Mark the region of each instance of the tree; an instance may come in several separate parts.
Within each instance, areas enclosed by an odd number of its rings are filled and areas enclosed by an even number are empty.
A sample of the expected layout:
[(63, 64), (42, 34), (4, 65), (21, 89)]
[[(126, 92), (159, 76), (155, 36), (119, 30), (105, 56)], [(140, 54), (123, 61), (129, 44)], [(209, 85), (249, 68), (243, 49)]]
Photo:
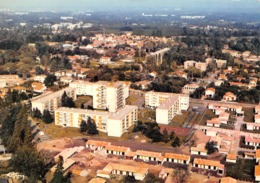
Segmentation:
[(32, 114), (32, 116), (38, 119), (42, 118), (42, 116), (41, 111), (37, 108), (35, 109), (33, 109)]
[(38, 65), (35, 69), (36, 73), (36, 75), (40, 75), (44, 74), (44, 70), (40, 67)]
[(162, 136), (164, 137), (162, 137), (164, 142), (166, 143), (170, 140), (169, 135), (166, 129), (166, 127), (163, 131)]
[(179, 137), (175, 137), (171, 145), (173, 146), (171, 147), (179, 147), (180, 145), (180, 141)]
[(10, 164), (14, 171), (19, 172), (24, 175), (28, 176), (29, 178), (31, 177), (35, 177), (39, 180), (43, 179), (44, 176), (46, 171), (45, 166), (45, 161), (41, 154), (36, 151), (33, 146), (23, 146), (19, 148), (13, 156), (10, 162)]
[(211, 142), (207, 142), (205, 146), (206, 151), (207, 149), (207, 154), (212, 154), (216, 152), (217, 150), (218, 152), (217, 146), (216, 148), (217, 142), (213, 141), (209, 141)]
[(91, 118), (88, 118), (87, 124), (88, 126), (88, 133), (89, 135), (93, 135), (98, 134), (98, 132), (96, 124)]
[(69, 98), (67, 94), (64, 90), (64, 92), (61, 99), (62, 105), (64, 107), (68, 107), (72, 108), (75, 107), (75, 104), (72, 98), (70, 96)]
[(87, 131), (88, 130), (88, 126), (86, 122), (87, 121), (82, 120), (81, 124), (80, 125), (80, 132), (82, 133)]
[(84, 109), (85, 108), (83, 102), (81, 105), (81, 109)]
[(53, 118), (49, 110), (45, 110), (44, 109), (42, 118), (44, 122), (48, 124), (52, 122), (53, 122)]
[(53, 86), (55, 81), (57, 81), (57, 77), (56, 76), (52, 74), (48, 74), (45, 79), (44, 82), (44, 84), (48, 87)]

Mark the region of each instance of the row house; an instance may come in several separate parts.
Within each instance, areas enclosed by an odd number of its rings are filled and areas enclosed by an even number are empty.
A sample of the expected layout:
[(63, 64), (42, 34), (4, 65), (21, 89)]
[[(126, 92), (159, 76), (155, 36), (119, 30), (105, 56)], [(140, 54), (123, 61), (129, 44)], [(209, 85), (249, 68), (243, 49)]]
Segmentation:
[(259, 123), (255, 123), (249, 122), (250, 123), (246, 123), (246, 129), (249, 130), (260, 130), (260, 124)]
[(135, 153), (135, 155), (133, 159), (136, 160), (134, 159), (139, 159), (145, 161), (145, 162), (154, 161), (160, 163), (162, 162), (164, 158), (163, 158), (162, 154), (158, 152), (154, 152), (139, 150), (138, 149)]
[(117, 146), (111, 145), (107, 145), (105, 148), (107, 154), (116, 155), (125, 156), (126, 154), (126, 152), (130, 151), (130, 148), (128, 147)]
[(130, 165), (118, 164), (110, 163), (102, 170), (98, 170), (97, 172), (97, 176), (99, 177), (111, 179), (109, 178), (113, 175), (131, 176), (133, 176), (136, 180), (143, 181), (148, 173), (149, 171), (149, 169), (148, 168), (144, 168), (139, 166), (134, 166)]
[(60, 156), (62, 157), (64, 161), (65, 161), (71, 157), (75, 154), (80, 152), (85, 149), (84, 148), (83, 146), (79, 146), (77, 147), (69, 148), (65, 149), (58, 154), (54, 157), (55, 162), (58, 162)]
[(93, 152), (98, 151), (104, 150), (106, 146), (112, 145), (111, 144), (110, 142), (100, 141), (92, 140), (88, 140), (86, 143), (86, 148), (92, 150)]
[(221, 161), (209, 160), (205, 159), (195, 158), (193, 163), (193, 167), (196, 168), (207, 170), (210, 170), (217, 171), (217, 173), (223, 175), (224, 173), (224, 165), (219, 162)]
[(205, 97), (208, 98), (214, 98), (215, 94), (215, 88), (210, 87), (212, 88), (207, 88), (205, 91)]
[(170, 162), (182, 164), (186, 164), (188, 165), (190, 161), (190, 156), (181, 154), (169, 153), (165, 153), (164, 156), (164, 160), (163, 158), (162, 165), (165, 162)]
[(260, 144), (260, 138), (256, 138), (252, 136), (248, 135), (246, 136), (245, 137), (245, 145), (254, 146), (255, 148), (256, 150), (258, 146), (259, 148)]

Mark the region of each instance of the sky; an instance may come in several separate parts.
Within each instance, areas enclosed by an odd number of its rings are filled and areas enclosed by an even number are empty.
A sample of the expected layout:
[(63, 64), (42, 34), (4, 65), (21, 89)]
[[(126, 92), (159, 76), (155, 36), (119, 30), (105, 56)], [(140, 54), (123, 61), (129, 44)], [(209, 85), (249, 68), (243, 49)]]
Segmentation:
[(200, 11), (215, 10), (225, 11), (252, 12), (260, 12), (260, 0), (0, 0), (0, 9), (26, 10), (38, 10), (61, 11), (79, 11), (91, 9), (96, 10), (116, 10), (114, 11), (122, 10), (120, 11), (133, 10), (138, 9), (139, 10), (163, 8), (170, 10), (180, 9), (187, 10), (196, 10)]

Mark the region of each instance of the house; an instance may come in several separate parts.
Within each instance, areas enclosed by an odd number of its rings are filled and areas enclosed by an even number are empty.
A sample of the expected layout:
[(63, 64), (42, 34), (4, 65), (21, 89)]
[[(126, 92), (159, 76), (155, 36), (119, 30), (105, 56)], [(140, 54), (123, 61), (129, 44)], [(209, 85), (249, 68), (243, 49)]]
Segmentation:
[(260, 138), (256, 138), (249, 135), (245, 136), (245, 145), (254, 146), (255, 148), (255, 149), (260, 146)]
[(225, 60), (215, 59), (215, 63), (216, 62), (218, 68), (221, 68), (226, 67), (227, 63), (227, 60)]
[(237, 183), (237, 180), (233, 178), (229, 177), (223, 177), (222, 179), (221, 177), (220, 183)]
[(247, 130), (260, 130), (260, 123), (256, 123), (248, 122), (250, 123), (246, 123), (246, 126)]
[(195, 65), (195, 67), (201, 71), (202, 72), (206, 71), (207, 69), (207, 63), (200, 62), (196, 62)]
[(255, 159), (256, 156), (255, 153), (251, 152), (244, 152), (244, 158), (247, 159)]
[[(63, 166), (63, 171), (66, 171), (67, 170), (77, 162), (71, 159), (66, 159), (65, 161), (64, 159)], [(51, 172), (54, 173), (57, 167), (57, 165), (55, 165), (55, 166), (51, 168)]]
[(65, 161), (71, 157), (75, 154), (83, 150), (85, 148), (82, 146), (77, 147), (69, 148), (65, 149), (58, 154), (54, 157), (55, 162), (58, 162), (60, 155), (63, 159), (63, 161)]
[(184, 69), (186, 69), (186, 70), (190, 68), (191, 67), (195, 67), (195, 65), (196, 61), (190, 60), (189, 61), (185, 61), (184, 64)]
[(224, 81), (222, 80), (218, 80), (214, 82), (215, 86), (221, 86), (222, 83), (223, 85)]
[(103, 170), (98, 170), (97, 172), (97, 176), (99, 177), (106, 178), (110, 179), (110, 176), (113, 175), (134, 176), (133, 177), (137, 180), (143, 181), (148, 173), (149, 169), (148, 168), (144, 168), (141, 166), (136, 166), (120, 164), (109, 163)]
[(218, 118), (213, 118), (209, 120), (207, 120), (206, 125), (208, 126), (215, 127), (219, 128), (221, 123), (220, 119)]
[(111, 145), (111, 144), (110, 142), (100, 141), (92, 140), (88, 140), (86, 143), (86, 148), (91, 150), (95, 152), (95, 151), (99, 151), (105, 149), (105, 148), (107, 145)]
[(199, 88), (198, 84), (192, 83), (194, 84), (186, 84), (182, 89), (182, 93), (184, 94), (188, 94), (188, 95), (193, 93), (197, 88)]
[(226, 162), (232, 163), (236, 163), (237, 157), (237, 156), (238, 155), (234, 154), (230, 153), (232, 154), (228, 154), (226, 158)]
[(260, 149), (257, 149), (255, 152), (255, 154), (256, 162), (259, 163), (260, 157)]
[(222, 81), (227, 80), (228, 80), (227, 76), (224, 74), (220, 74), (218, 78), (218, 80), (224, 80)]
[(256, 105), (258, 106), (255, 106), (255, 112), (256, 114), (260, 114), (260, 105)]
[(260, 180), (260, 165), (259, 164), (255, 166), (255, 170), (254, 174), (255, 178), (255, 181), (259, 182)]
[(125, 147), (112, 145), (107, 145), (105, 148), (107, 154), (115, 155), (119, 155), (124, 156), (126, 155), (126, 152), (130, 151), (130, 148), (129, 147)]
[(164, 158), (163, 158), (162, 154), (158, 152), (154, 152), (139, 150), (138, 149), (135, 153), (135, 155), (133, 159), (136, 160), (134, 159), (139, 159), (144, 161), (147, 162), (151, 161), (162, 162)]
[(237, 99), (237, 97), (234, 93), (230, 92), (226, 92), (223, 97), (222, 101), (229, 102), (236, 101)]
[(154, 78), (157, 76), (157, 72), (153, 71), (150, 73), (148, 74)]
[(107, 64), (111, 63), (111, 57), (106, 57), (104, 56), (100, 58), (99, 62), (103, 64)]
[(205, 91), (205, 97), (208, 98), (214, 98), (215, 92), (215, 88), (210, 87), (212, 88), (207, 88)]
[(222, 124), (227, 124), (227, 123), (229, 119), (230, 113), (226, 112), (222, 112), (224, 113), (220, 113), (219, 117), (219, 121), (220, 120)]
[(260, 123), (260, 114), (256, 114), (254, 117), (255, 124), (256, 123)]
[(166, 153), (164, 155), (164, 160), (163, 158), (162, 165), (165, 162), (171, 162), (181, 164), (189, 164), (190, 160), (190, 156), (182, 154)]
[(191, 153), (192, 155), (196, 155), (207, 156), (207, 150), (205, 148), (205, 143), (200, 143), (202, 144), (199, 144), (195, 147), (191, 147)]
[(151, 83), (153, 81), (143, 80), (145, 81), (141, 81), (134, 83), (138, 86), (143, 90), (148, 89), (148, 87)]
[(33, 82), (31, 85), (33, 89), (34, 92), (38, 93), (42, 93), (47, 89), (45, 85), (42, 83), (37, 82)]
[(195, 158), (193, 163), (193, 167), (196, 168), (208, 170), (213, 170), (218, 172), (216, 173), (223, 175), (224, 173), (224, 165), (222, 164), (218, 161), (205, 159)]
[(71, 77), (66, 76), (62, 76), (61, 78), (60, 76), (60, 82), (64, 84), (68, 84), (72, 82), (73, 82), (73, 78)]

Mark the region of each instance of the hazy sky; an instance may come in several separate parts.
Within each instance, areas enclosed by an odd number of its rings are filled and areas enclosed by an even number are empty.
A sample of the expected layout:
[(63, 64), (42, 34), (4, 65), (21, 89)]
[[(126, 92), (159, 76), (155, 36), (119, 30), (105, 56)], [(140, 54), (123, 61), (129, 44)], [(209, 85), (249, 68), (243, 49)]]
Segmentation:
[(176, 8), (180, 8), (188, 10), (190, 9), (195, 10), (211, 10), (238, 11), (243, 12), (260, 11), (260, 0), (0, 0), (0, 9), (8, 8), (18, 10), (56, 10), (54, 11), (62, 10), (60, 11), (69, 10), (73, 11), (82, 10), (94, 9), (105, 10), (109, 10), (113, 9), (118, 10), (127, 10), (136, 9), (153, 8), (155, 9), (159, 7), (162, 8), (166, 8), (174, 10)]

